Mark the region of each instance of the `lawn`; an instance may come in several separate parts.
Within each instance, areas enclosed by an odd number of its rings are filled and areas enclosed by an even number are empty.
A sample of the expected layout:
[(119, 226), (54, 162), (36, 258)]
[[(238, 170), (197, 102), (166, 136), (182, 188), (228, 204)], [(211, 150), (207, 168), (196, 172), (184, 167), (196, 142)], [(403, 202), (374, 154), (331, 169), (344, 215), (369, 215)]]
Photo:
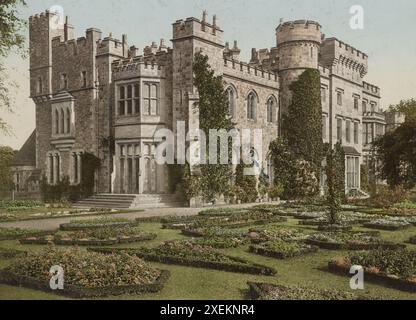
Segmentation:
[[(249, 253), (249, 244), (236, 248), (218, 250), (229, 255), (246, 259), (253, 263), (262, 264), (277, 269), (277, 276), (261, 276), (181, 266), (156, 263), (151, 262), (151, 266), (171, 271), (171, 277), (163, 289), (157, 293), (138, 295), (125, 295), (108, 298), (117, 299), (190, 299), (205, 300), (222, 299), (226, 300), (235, 299), (246, 299), (247, 282), (265, 282), (286, 285), (299, 285), (325, 289), (338, 289), (344, 291), (350, 291), (349, 284), (349, 278), (332, 274), (325, 270), (328, 262), (334, 256), (346, 256), (349, 252), (343, 251), (318, 250), (318, 252), (285, 260), (279, 260)], [(116, 245), (112, 247), (134, 248), (159, 246), (162, 241), (173, 240), (190, 239), (189, 237), (183, 236), (179, 230), (162, 229), (160, 223), (141, 223), (141, 229), (146, 232), (157, 233), (158, 239), (139, 243)], [(4, 285), (0, 285), (0, 299), (64, 299), (58, 295), (45, 293), (38, 291)], [(416, 299), (416, 294), (409, 293), (366, 282), (365, 287), (365, 292), (358, 292), (380, 297), (398, 299)], [(412, 236), (416, 235), (416, 226), (400, 231), (380, 231), (381, 236), (384, 240), (402, 243), (406, 241)], [(28, 251), (41, 249), (45, 246), (31, 245), (21, 245), (16, 241), (0, 241), (0, 248), (9, 248)], [(287, 222), (277, 223), (283, 226), (296, 228), (308, 233), (316, 232), (316, 227), (298, 225), (298, 219), (289, 218)], [(0, 260), (0, 269), (10, 264), (13, 260)], [(361, 227), (354, 227), (355, 231), (368, 231), (368, 229)], [(251, 227), (245, 227), (240, 229), (246, 231)], [(412, 245), (407, 245), (412, 249)]]

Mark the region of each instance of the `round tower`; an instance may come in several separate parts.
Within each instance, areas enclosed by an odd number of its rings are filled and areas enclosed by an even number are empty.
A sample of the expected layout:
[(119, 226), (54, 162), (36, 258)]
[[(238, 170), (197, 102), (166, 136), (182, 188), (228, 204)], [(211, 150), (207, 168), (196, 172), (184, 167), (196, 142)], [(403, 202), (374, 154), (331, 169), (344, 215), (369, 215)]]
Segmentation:
[(290, 85), (307, 69), (318, 69), (318, 64), (320, 48), (322, 41), (322, 36), (321, 27), (319, 23), (313, 21), (301, 20), (281, 23), (276, 30), (277, 43), (278, 71), (280, 82), (280, 91), (281, 113), (287, 112), (291, 101), (291, 96)]

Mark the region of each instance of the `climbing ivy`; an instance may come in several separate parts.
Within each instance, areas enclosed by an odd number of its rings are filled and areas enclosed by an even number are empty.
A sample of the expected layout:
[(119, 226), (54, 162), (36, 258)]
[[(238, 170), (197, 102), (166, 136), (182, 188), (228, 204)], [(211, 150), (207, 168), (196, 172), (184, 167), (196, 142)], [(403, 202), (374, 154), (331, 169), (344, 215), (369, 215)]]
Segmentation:
[(292, 94), (292, 99), (287, 113), (283, 118), (283, 125), (282, 123), (283, 134), (286, 138), (288, 143), (296, 157), (307, 161), (313, 163), (316, 168), (316, 172), (319, 172), (323, 156), (322, 121), (321, 82), (319, 71), (314, 69), (308, 69), (300, 75), (297, 81), (293, 82), (290, 87)]
[(329, 209), (328, 215), (330, 224), (337, 224), (339, 220), (338, 213), (341, 209), (342, 202), (345, 200), (345, 154), (342, 147), (340, 143), (336, 143), (333, 150), (328, 144), (325, 145), (326, 153), (326, 166), (325, 170), (327, 179), (327, 201)]
[[(200, 128), (209, 138), (209, 130), (215, 129), (219, 131), (223, 129), (227, 131), (231, 130), (234, 126), (229, 116), (229, 103), (224, 89), (223, 78), (215, 75), (208, 62), (208, 57), (199, 53), (195, 55), (193, 68), (194, 76), (194, 82), (199, 94), (199, 101), (196, 106), (199, 112)], [(232, 173), (232, 168), (230, 164), (204, 164), (199, 166), (200, 175), (199, 184), (199, 188), (202, 198), (207, 202), (214, 202), (219, 195), (224, 195), (229, 192)], [(209, 159), (211, 152), (208, 145), (206, 151), (207, 159)], [(220, 163), (220, 149), (217, 149), (218, 163)], [(230, 158), (231, 162), (231, 152), (232, 148), (228, 147)]]

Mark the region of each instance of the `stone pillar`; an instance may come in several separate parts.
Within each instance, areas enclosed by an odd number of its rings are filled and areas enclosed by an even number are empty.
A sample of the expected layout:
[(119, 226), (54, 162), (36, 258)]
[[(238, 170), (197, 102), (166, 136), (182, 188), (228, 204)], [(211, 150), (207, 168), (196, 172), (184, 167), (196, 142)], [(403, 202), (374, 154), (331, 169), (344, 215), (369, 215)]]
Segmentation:
[(136, 194), (137, 192), (136, 188), (137, 182), (137, 172), (136, 157), (133, 157), (132, 160), (132, 185), (133, 193)]
[(124, 162), (124, 178), (123, 185), (124, 193), (128, 194), (128, 166), (129, 160), (128, 162), (128, 157), (125, 157)]
[(82, 181), (82, 162), (81, 153), (77, 153), (76, 158), (77, 156), (77, 175), (76, 180), (79, 185)]
[(139, 179), (139, 194), (143, 194), (144, 192), (144, 171), (143, 169), (145, 164), (144, 162), (144, 158), (145, 157), (141, 156), (139, 158), (139, 169), (138, 167), (139, 173), (138, 171)]

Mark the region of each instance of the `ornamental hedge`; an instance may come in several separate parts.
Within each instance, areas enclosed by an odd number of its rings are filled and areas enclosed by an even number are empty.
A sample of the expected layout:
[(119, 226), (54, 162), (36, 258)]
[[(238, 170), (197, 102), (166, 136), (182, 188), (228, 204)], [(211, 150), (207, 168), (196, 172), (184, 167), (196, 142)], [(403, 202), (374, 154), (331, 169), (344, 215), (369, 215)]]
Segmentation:
[(378, 237), (379, 233), (377, 232), (328, 232), (324, 233), (318, 233), (309, 235), (305, 242), (311, 245), (317, 246), (323, 249), (336, 250), (362, 250), (385, 249), (403, 249), (405, 245), (385, 241)]
[[(103, 296), (128, 293), (151, 292), (159, 291), (168, 278), (169, 274), (160, 270), (155, 269), (139, 258), (123, 253), (118, 254), (102, 255), (94, 252), (90, 252), (77, 248), (62, 250), (51, 246), (39, 252), (32, 252), (18, 258), (8, 267), (0, 271), (0, 283), (26, 287), (76, 298)], [(62, 266), (64, 273), (64, 290), (51, 291), (49, 283), (52, 276), (49, 272), (52, 266)]]
[(41, 231), (36, 229), (32, 229), (10, 228), (0, 228), (0, 241), (8, 240), (12, 240), (19, 239), (23, 237), (39, 236), (48, 235), (56, 233), (56, 231)]
[(95, 218), (97, 219), (79, 220), (73, 220), (69, 223), (60, 225), (60, 230), (65, 231), (71, 231), (89, 229), (95, 229), (111, 227), (117, 227), (122, 226), (135, 225), (136, 223), (124, 218)]
[(161, 263), (181, 265), (199, 268), (204, 268), (243, 273), (265, 275), (272, 275), (276, 274), (276, 270), (272, 268), (263, 265), (252, 263), (244, 259), (229, 256), (214, 250), (208, 246), (198, 245), (188, 241), (175, 241), (171, 242), (167, 242), (158, 247), (150, 249), (146, 248), (134, 249), (121, 248), (113, 249), (98, 249), (100, 248), (89, 249), (96, 252), (112, 254), (118, 252), (122, 252), (137, 256), (148, 261), (152, 261)]
[(360, 252), (347, 257), (337, 258), (333, 258), (328, 264), (328, 270), (331, 272), (349, 276), (350, 278), (350, 268), (354, 265), (359, 265), (364, 268), (366, 281), (370, 281), (378, 283), (404, 291), (416, 292), (416, 252), (404, 249), (400, 250), (375, 250), (368, 252)]
[(254, 245), (250, 246), (249, 251), (253, 253), (261, 255), (278, 259), (285, 259), (303, 255), (310, 253), (314, 253), (318, 251), (318, 247), (300, 243), (292, 241), (292, 242), (280, 240), (274, 240), (263, 243), (259, 245)]
[(286, 300), (284, 301), (293, 300), (346, 300), (377, 300), (377, 298), (373, 298), (369, 296), (358, 296), (348, 292), (330, 289), (321, 289), (312, 287), (292, 286), (287, 286), (265, 283), (260, 283), (248, 282), (250, 299), (255, 300)]

